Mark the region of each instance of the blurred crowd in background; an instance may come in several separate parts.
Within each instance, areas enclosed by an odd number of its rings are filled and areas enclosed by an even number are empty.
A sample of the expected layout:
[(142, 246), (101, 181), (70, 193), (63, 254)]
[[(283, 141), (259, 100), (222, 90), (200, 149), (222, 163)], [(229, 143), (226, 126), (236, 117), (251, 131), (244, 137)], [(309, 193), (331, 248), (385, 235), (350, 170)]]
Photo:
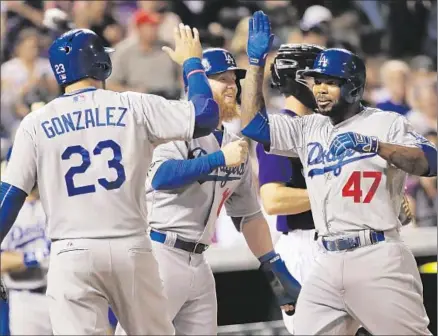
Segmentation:
[[(247, 67), (246, 44), (249, 15), (260, 8), (269, 15), (276, 37), (267, 63), (265, 92), (270, 113), (275, 113), (282, 108), (283, 100), (280, 93), (270, 87), (269, 64), (281, 43), (311, 43), (329, 47), (342, 47), (355, 52), (365, 59), (367, 67), (367, 82), (364, 104), (405, 115), (418, 132), (436, 143), (437, 139), (437, 2), (416, 0), (381, 1), (363, 0), (294, 0), (244, 1), (234, 0), (182, 1), (137, 1), (133, 0), (111, 1), (28, 1), (1, 1), (1, 120), (0, 127), (2, 160), (13, 141), (14, 133), (22, 118), (33, 110), (61, 94), (53, 76), (47, 56), (47, 50), (56, 35), (43, 25), (44, 11), (50, 8), (59, 8), (66, 12), (76, 27), (92, 29), (103, 38), (108, 46), (115, 48), (112, 58), (113, 72), (107, 83), (107, 88), (117, 91), (133, 91), (158, 94), (170, 99), (181, 99), (184, 94), (180, 70), (160, 48), (164, 45), (173, 45), (173, 27), (181, 22), (199, 29), (203, 47), (222, 47), (232, 51), (240, 67)], [(407, 190), (416, 219), (416, 226), (437, 226), (437, 178), (420, 178), (410, 177)]]

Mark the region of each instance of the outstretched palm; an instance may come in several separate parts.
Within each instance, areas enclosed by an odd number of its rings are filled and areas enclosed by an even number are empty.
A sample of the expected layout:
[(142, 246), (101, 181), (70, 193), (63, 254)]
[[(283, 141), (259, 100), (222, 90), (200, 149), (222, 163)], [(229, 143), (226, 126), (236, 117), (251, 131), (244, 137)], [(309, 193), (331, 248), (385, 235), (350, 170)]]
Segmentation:
[(270, 22), (268, 16), (261, 11), (258, 11), (254, 13), (253, 17), (249, 19), (249, 29), (247, 49), (247, 53), (251, 64), (259, 65), (263, 65), (272, 43), (274, 36), (271, 32)]

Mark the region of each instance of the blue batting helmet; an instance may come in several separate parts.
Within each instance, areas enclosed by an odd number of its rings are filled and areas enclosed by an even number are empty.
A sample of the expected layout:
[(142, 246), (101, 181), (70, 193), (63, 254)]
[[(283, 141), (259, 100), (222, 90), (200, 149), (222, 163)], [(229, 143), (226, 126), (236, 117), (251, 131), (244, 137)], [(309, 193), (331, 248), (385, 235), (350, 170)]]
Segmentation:
[[(231, 70), (235, 71), (238, 87), (239, 85), (239, 80), (243, 79), (246, 74), (246, 70), (241, 68), (237, 67), (235, 59), (231, 53), (225, 49), (221, 48), (210, 48), (203, 51), (202, 63), (207, 77), (211, 75), (218, 74), (227, 71)], [(184, 73), (184, 82), (186, 88), (188, 84), (185, 74)]]
[(208, 76), (221, 73), (230, 70), (234, 70), (238, 81), (246, 76), (246, 70), (237, 67), (235, 59), (231, 53), (225, 49), (219, 48), (210, 48), (203, 51), (203, 56), (202, 63), (206, 72), (207, 77)]
[(319, 53), (313, 65), (313, 68), (303, 73), (304, 76), (313, 77), (320, 77), (325, 76), (339, 78), (346, 81), (341, 86), (341, 97), (349, 104), (357, 102), (362, 98), (365, 86), (366, 78), (366, 69), (363, 60), (355, 54), (345, 49), (333, 48), (329, 48)]
[(65, 86), (84, 78), (92, 78), (101, 81), (105, 81), (110, 75), (112, 71), (112, 63), (108, 54), (114, 49), (104, 47), (104, 42), (99, 36), (92, 31), (87, 29), (75, 29), (69, 31), (62, 35), (54, 41), (49, 49), (49, 57), (52, 69), (59, 85)]

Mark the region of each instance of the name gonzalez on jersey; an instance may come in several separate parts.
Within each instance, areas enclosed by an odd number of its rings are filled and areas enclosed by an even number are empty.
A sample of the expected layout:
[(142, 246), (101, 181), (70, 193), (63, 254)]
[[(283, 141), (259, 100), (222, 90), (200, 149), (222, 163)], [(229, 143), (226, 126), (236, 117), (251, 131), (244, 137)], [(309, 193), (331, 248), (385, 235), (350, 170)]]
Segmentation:
[(59, 117), (57, 116), (42, 122), (41, 127), (48, 138), (52, 138), (58, 135), (62, 135), (71, 131), (77, 131), (94, 127), (107, 127), (111, 126), (120, 127), (125, 127), (124, 118), (128, 109), (124, 107), (119, 107), (110, 106), (103, 108), (98, 107), (93, 109), (89, 108), (84, 110), (79, 110), (63, 114)]
[[(308, 171), (308, 176), (313, 177), (319, 175), (323, 175), (328, 172), (333, 172), (334, 175), (337, 176), (341, 173), (342, 167), (356, 161), (362, 160), (373, 157), (377, 155), (376, 153), (368, 153), (370, 154), (359, 153), (351, 149), (346, 150), (343, 154), (339, 155), (334, 155), (327, 150), (324, 149), (321, 143), (317, 142), (312, 142), (308, 144), (308, 158), (307, 162), (308, 168), (313, 166), (322, 164), (325, 167), (319, 168), (313, 168)], [(333, 163), (333, 164), (326, 166), (326, 162), (328, 164)]]

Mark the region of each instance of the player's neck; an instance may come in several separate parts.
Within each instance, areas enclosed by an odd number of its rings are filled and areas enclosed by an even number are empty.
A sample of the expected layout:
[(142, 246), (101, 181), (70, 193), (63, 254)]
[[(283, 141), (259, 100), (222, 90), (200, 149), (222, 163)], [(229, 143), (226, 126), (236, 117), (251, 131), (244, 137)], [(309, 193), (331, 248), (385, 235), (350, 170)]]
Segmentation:
[(312, 113), (312, 111), (302, 104), (298, 99), (293, 96), (289, 96), (286, 98), (285, 105), (285, 109), (287, 109), (294, 112), (295, 113), (300, 116), (307, 115)]
[(80, 81), (79, 81), (65, 87), (65, 93), (69, 93), (83, 89), (90, 87), (96, 87), (96, 81), (95, 81), (91, 79), (85, 79)]
[(349, 119), (362, 111), (363, 107), (360, 103), (361, 102), (359, 102), (352, 105), (345, 107), (346, 111), (344, 114), (342, 110), (342, 107), (339, 108), (339, 113), (335, 113), (331, 116), (330, 117), (332, 124), (335, 125)]

